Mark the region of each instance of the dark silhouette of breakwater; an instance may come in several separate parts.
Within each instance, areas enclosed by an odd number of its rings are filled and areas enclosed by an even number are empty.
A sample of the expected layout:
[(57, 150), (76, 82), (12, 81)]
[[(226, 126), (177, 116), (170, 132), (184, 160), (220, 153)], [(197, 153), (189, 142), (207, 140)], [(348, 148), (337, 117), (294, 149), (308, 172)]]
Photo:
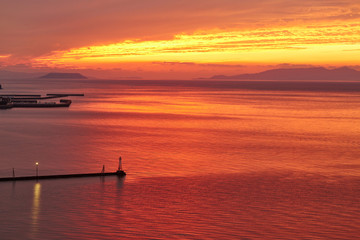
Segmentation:
[(15, 181), (34, 180), (51, 179), (55, 179), (74, 178), (93, 177), (97, 177), (98, 176), (102, 177), (107, 176), (114, 176), (123, 177), (127, 174), (124, 171), (120, 170), (119, 171), (113, 172), (108, 172), (92, 173), (74, 174), (54, 175), (33, 176), (13, 177), (0, 178), (0, 181)]

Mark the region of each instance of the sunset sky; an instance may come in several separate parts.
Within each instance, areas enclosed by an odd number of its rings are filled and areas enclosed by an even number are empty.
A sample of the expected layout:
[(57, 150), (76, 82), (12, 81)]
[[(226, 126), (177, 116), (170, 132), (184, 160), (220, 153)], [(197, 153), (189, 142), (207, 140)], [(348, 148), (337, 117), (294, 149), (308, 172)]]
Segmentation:
[(145, 78), (167, 77), (182, 78), (218, 74), (233, 74), (283, 66), (349, 66), (360, 68), (360, 2), (356, 0), (311, 0), (307, 1), (289, 0), (258, 0), (250, 1), (228, 0), (179, 0), (175, 1), (163, 0), (64, 0), (60, 1), (54, 0), (14, 0), (0, 2), (0, 69), (15, 71), (82, 70), (106, 72), (126, 76), (139, 76)]

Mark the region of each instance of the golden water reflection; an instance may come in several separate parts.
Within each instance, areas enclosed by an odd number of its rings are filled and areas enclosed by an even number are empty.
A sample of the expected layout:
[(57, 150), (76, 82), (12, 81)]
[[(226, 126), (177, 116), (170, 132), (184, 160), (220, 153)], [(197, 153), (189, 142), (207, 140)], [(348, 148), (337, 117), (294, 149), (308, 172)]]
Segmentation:
[(38, 181), (34, 186), (33, 195), (33, 201), (31, 213), (31, 233), (32, 237), (35, 237), (37, 234), (39, 230), (39, 221), (40, 203), (41, 189), (41, 185)]

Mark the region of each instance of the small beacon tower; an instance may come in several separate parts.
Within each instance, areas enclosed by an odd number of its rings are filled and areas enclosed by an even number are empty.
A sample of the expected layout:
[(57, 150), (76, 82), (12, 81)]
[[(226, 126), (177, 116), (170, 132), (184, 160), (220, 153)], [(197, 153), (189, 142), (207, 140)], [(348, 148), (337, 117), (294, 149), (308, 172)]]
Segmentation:
[(123, 171), (122, 166), (122, 159), (120, 155), (119, 160), (118, 170), (116, 171)]
[(120, 155), (119, 159), (119, 163), (118, 168), (116, 173), (120, 176), (123, 176), (127, 174), (123, 171), (122, 164), (122, 159)]

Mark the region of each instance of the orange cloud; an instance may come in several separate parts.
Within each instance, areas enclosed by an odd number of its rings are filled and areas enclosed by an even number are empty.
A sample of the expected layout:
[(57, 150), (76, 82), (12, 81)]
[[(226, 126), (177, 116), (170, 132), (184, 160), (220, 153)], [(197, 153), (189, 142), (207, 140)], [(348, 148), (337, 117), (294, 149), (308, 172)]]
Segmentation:
[(69, 0), (55, 1), (40, 0), (34, 1), (15, 0), (3, 2), (0, 11), (0, 55), (12, 57), (2, 58), (3, 64), (31, 63), (35, 66), (80, 67), (92, 67), (99, 64), (105, 67), (112, 67), (119, 63), (130, 61), (135, 62), (165, 61), (172, 62), (212, 62), (216, 63), (227, 62), (278, 62), (304, 63), (307, 59), (316, 62), (342, 61), (352, 63), (356, 62), (354, 49), (359, 49), (359, 29), (360, 3), (356, 0), (335, 1), (331, 0), (311, 0), (307, 1), (289, 0), (261, 0), (249, 1), (227, 0), (187, 0), (179, 1), (157, 0), (136, 0), (132, 1), (116, 0), (89, 1), (85, 0), (73, 1)]
[(60, 66), (72, 65), (88, 67), (100, 64), (103, 68), (108, 64), (112, 65), (117, 63), (130, 62), (141, 62), (164, 61), (209, 63), (242, 62), (280, 63), (287, 62), (299, 64), (314, 63), (354, 63), (358, 61), (357, 53), (349, 50), (360, 48), (360, 24), (354, 23), (344, 24), (317, 26), (317, 28), (304, 26), (268, 28), (249, 31), (227, 31), (215, 30), (207, 32), (203, 31), (192, 34), (179, 34), (169, 40), (151, 40), (147, 41), (135, 40), (129, 40), (107, 45), (99, 45), (77, 48), (65, 51), (56, 51), (45, 57), (36, 58), (33, 64), (47, 64), (51, 66)]

